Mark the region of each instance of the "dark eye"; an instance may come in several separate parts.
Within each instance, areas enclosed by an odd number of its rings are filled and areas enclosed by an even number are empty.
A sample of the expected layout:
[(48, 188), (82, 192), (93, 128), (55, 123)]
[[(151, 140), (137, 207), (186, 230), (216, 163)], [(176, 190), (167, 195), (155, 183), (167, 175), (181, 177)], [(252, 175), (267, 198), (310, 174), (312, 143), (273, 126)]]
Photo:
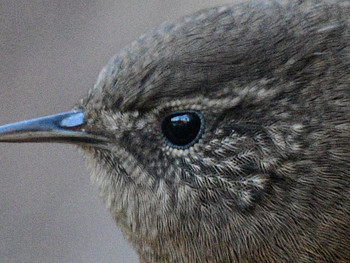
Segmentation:
[(164, 135), (169, 145), (173, 147), (182, 149), (187, 148), (194, 144), (198, 140), (202, 133), (204, 128), (204, 121), (201, 113), (194, 111), (181, 111), (179, 112), (175, 112), (168, 115), (162, 120), (161, 128)]

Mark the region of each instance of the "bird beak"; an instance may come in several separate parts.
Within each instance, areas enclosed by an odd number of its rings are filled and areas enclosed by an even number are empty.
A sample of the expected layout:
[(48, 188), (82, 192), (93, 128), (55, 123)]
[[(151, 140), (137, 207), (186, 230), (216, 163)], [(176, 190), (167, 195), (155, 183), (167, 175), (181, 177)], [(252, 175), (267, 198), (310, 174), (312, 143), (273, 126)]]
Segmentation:
[(89, 131), (83, 112), (79, 110), (38, 118), (1, 126), (0, 127), (0, 142), (10, 142), (14, 143), (21, 142), (55, 142), (91, 145), (107, 142), (107, 139), (99, 135)]

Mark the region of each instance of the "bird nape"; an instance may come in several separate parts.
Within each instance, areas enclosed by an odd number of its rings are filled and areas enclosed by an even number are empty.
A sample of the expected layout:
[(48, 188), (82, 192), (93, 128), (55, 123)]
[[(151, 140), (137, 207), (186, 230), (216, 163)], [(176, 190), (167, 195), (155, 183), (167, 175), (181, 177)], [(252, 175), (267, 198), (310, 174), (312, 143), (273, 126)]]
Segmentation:
[(282, 1), (252, 2), (213, 8), (201, 11), (177, 21), (166, 23), (142, 36), (114, 57), (102, 71), (96, 84), (82, 101), (70, 112), (0, 127), (0, 142), (62, 142), (76, 144), (83, 149), (94, 172), (93, 176), (111, 213), (129, 241), (138, 253), (142, 262), (350, 262), (350, 19), (350, 1), (339, 1)]

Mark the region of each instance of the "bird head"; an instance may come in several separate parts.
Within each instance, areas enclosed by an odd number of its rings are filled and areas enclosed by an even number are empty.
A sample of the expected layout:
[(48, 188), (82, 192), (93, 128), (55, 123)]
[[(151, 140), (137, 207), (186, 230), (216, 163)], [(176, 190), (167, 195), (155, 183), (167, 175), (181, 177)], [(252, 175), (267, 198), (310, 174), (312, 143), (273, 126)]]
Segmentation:
[[(335, 4), (287, 3), (266, 2), (261, 4), (251, 3), (213, 8), (199, 12), (175, 22), (168, 22), (142, 36), (111, 59), (100, 75), (96, 84), (72, 112), (6, 126), (1, 129), (0, 141), (57, 141), (77, 144), (83, 151), (93, 171), (93, 178), (113, 216), (145, 262), (180, 261), (192, 262), (210, 259), (214, 262), (245, 262), (253, 259), (262, 262), (290, 260), (296, 262), (302, 258), (317, 259), (349, 259), (350, 251), (337, 254), (349, 241), (350, 195), (347, 191), (350, 153), (345, 142), (350, 139), (349, 124), (349, 103), (350, 63), (349, 42), (350, 34), (347, 2)], [(330, 245), (325, 253), (324, 244)]]

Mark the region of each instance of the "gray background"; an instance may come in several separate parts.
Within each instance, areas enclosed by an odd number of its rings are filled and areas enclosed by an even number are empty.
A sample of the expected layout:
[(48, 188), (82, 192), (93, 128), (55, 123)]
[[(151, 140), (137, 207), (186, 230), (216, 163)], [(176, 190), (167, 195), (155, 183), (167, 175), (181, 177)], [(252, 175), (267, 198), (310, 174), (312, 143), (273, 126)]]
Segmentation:
[[(38, 0), (24, 1), (0, 0), (0, 124), (56, 113), (69, 110), (87, 91), (94, 83), (100, 70), (112, 55), (139, 35), (166, 20), (177, 18), (206, 7), (224, 3), (229, 1), (104, 1)], [(82, 158), (73, 146), (56, 144), (0, 144), (0, 262), (138, 262), (136, 255), (124, 240), (120, 232), (99, 199), (96, 189), (89, 183), (89, 174)]]

